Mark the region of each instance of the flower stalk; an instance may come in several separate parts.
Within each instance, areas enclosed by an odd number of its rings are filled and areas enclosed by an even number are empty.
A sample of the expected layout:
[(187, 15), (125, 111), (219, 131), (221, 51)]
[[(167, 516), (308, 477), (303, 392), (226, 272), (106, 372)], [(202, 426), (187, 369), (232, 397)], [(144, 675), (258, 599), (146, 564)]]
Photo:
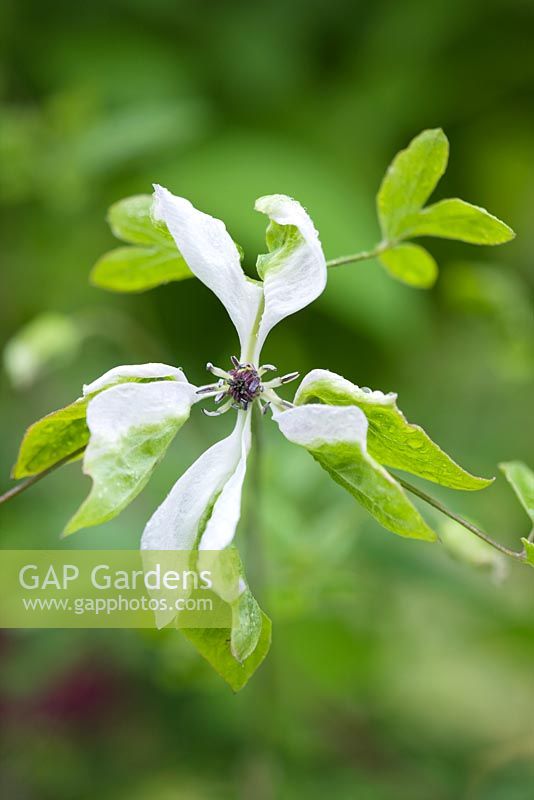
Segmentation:
[(377, 257), (396, 245), (392, 242), (381, 242), (374, 248), (370, 250), (361, 252), (332, 259), (326, 261), (326, 267), (331, 268), (341, 266), (346, 264), (369, 260)]

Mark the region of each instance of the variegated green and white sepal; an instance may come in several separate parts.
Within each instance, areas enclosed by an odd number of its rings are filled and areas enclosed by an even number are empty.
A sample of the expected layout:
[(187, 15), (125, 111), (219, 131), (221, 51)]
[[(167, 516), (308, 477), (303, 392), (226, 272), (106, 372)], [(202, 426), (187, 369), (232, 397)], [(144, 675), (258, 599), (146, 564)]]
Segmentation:
[(487, 487), (494, 480), (474, 476), (462, 468), (433, 441), (420, 426), (409, 423), (397, 405), (397, 395), (391, 392), (386, 394), (357, 386), (341, 376), (327, 370), (315, 369), (305, 376), (294, 398), (294, 403), (299, 406), (317, 402), (333, 406), (355, 406), (365, 414), (369, 424), (367, 443), (368, 452), (376, 461), (385, 466), (402, 470), (447, 487), (462, 490), (477, 490)]
[(90, 433), (83, 460), (83, 471), (94, 480), (90, 494), (65, 528), (65, 535), (85, 527), (102, 523), (118, 515), (142, 490), (177, 432), (188, 418), (191, 406), (198, 401), (197, 388), (188, 382), (182, 370), (168, 365), (151, 363), (143, 365), (127, 365), (115, 368), (84, 387), (84, 396), (87, 400), (86, 422)]
[[(202, 569), (204, 552), (209, 557), (211, 551), (221, 550), (231, 545), (240, 517), (242, 491), (251, 439), (251, 407), (246, 411), (238, 411), (234, 429), (230, 435), (204, 452), (179, 479), (169, 494), (150, 519), (142, 536), (141, 548), (149, 562), (151, 551), (172, 550), (189, 550), (195, 553), (197, 568)], [(235, 596), (222, 598), (231, 604), (232, 612), (232, 623), (230, 643), (232, 653), (239, 662), (245, 660), (255, 648), (262, 631), (263, 619), (259, 606), (252, 595), (242, 573)], [(156, 613), (157, 626), (162, 627), (171, 623), (176, 616), (169, 603), (170, 610)]]
[(335, 481), (349, 492), (382, 526), (399, 535), (434, 542), (437, 537), (409, 500), (400, 484), (370, 455), (367, 449), (368, 421), (362, 410), (355, 406), (338, 407), (318, 404), (308, 404), (283, 411), (273, 410), (273, 416), (284, 436), (290, 441), (306, 448), (314, 458), (330, 475)]

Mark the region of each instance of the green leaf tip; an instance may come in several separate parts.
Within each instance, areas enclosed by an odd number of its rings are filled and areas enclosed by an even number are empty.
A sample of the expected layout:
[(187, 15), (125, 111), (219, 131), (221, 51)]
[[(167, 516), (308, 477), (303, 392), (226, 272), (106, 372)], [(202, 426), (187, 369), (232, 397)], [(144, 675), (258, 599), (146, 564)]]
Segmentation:
[(394, 241), (401, 236), (403, 228), (403, 220), (409, 215), (419, 211), (432, 193), (447, 167), (449, 152), (449, 142), (441, 128), (425, 130), (413, 139), (406, 149), (402, 150), (397, 154), (387, 170), (377, 196), (377, 207), (379, 219), (384, 237), (388, 241)]
[(268, 616), (262, 612), (260, 633), (253, 651), (240, 662), (234, 656), (231, 649), (231, 629), (196, 629), (192, 628), (181, 630), (185, 636), (213, 668), (226, 682), (234, 692), (238, 692), (245, 686), (264, 660), (270, 649), (272, 633), (272, 624)]
[(515, 232), (506, 224), (483, 208), (477, 206), (457, 198), (443, 200), (425, 208), (404, 220), (403, 238), (411, 238), (423, 236), (429, 236), (456, 240), (479, 245), (498, 245), (511, 241), (515, 236)]
[(317, 369), (309, 373), (302, 382), (295, 396), (295, 404), (300, 405), (317, 402), (334, 406), (356, 406), (363, 411), (368, 421), (367, 446), (369, 454), (381, 464), (410, 473), (422, 478), (453, 489), (470, 491), (484, 489), (495, 480), (474, 476), (461, 467), (430, 438), (423, 428), (409, 422), (398, 407), (396, 394), (362, 389), (341, 376), (330, 371)]

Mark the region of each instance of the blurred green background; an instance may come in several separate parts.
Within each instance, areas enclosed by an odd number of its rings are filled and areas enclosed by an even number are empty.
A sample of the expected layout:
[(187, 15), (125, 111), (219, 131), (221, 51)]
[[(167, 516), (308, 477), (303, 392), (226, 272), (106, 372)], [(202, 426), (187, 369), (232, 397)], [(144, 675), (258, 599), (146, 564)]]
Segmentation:
[[(81, 385), (117, 364), (162, 361), (183, 366), (192, 382), (203, 382), (205, 361), (225, 364), (237, 345), (225, 311), (205, 287), (192, 279), (140, 295), (114, 296), (88, 286), (90, 265), (114, 242), (104, 221), (107, 205), (128, 194), (147, 193), (155, 180), (225, 221), (245, 250), (247, 269), (264, 249), (264, 218), (252, 211), (255, 197), (276, 191), (293, 195), (307, 207), (319, 229), (327, 258), (366, 248), (378, 239), (373, 196), (393, 154), (424, 127), (443, 126), (451, 141), (451, 164), (436, 196), (456, 195), (488, 208), (513, 226), (519, 235), (513, 244), (494, 250), (432, 240), (428, 245), (442, 267), (437, 287), (426, 294), (393, 283), (374, 261), (332, 270), (327, 291), (314, 306), (282, 323), (271, 335), (263, 356), (285, 371), (327, 367), (362, 385), (399, 392), (401, 408), (471, 471), (491, 476), (500, 460), (532, 457), (534, 190), (534, 6), (531, 0), (329, 0), (272, 0), (264, 3), (95, 0), (89, 4), (5, 0), (0, 6), (0, 201), (2, 209), (1, 338), (3, 343), (42, 312), (66, 313), (83, 338), (74, 358), (17, 388), (2, 374), (0, 484), (5, 489), (23, 430), (31, 421), (79, 396)], [(518, 565), (501, 584), (452, 560), (442, 548), (404, 541), (382, 530), (300, 450), (281, 440), (265, 418), (261, 500), (246, 499), (239, 539), (260, 601), (275, 622), (270, 658), (246, 689), (236, 697), (176, 632), (26, 631), (0, 633), (0, 795), (11, 800), (155, 800), (221, 798), (359, 798), (363, 800), (523, 800), (534, 796), (534, 578)], [(182, 470), (233, 424), (194, 414), (143, 494), (116, 520), (60, 543), (58, 534), (89, 488), (78, 466), (67, 467), (1, 509), (1, 547), (137, 547), (144, 524)], [(528, 532), (526, 519), (503, 478), (481, 494), (434, 493), (511, 545)]]

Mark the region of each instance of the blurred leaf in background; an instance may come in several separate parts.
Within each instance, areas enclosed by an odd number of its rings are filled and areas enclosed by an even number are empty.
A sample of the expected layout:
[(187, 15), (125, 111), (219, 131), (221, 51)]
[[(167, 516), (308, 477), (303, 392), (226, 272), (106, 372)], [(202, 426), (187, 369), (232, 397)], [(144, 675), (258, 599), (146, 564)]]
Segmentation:
[(21, 389), (28, 388), (40, 378), (56, 369), (66, 366), (71, 363), (79, 353), (83, 337), (83, 333), (73, 318), (58, 313), (44, 312), (23, 327), (6, 343), (3, 353), (4, 367), (11, 382), (15, 388)]
[(444, 277), (443, 288), (444, 297), (450, 309), (482, 322), (494, 345), (495, 361), (500, 376), (521, 382), (529, 381), (534, 373), (534, 300), (530, 286), (519, 274), (510, 270), (506, 265), (480, 264), (473, 262), (459, 262), (450, 265)]

